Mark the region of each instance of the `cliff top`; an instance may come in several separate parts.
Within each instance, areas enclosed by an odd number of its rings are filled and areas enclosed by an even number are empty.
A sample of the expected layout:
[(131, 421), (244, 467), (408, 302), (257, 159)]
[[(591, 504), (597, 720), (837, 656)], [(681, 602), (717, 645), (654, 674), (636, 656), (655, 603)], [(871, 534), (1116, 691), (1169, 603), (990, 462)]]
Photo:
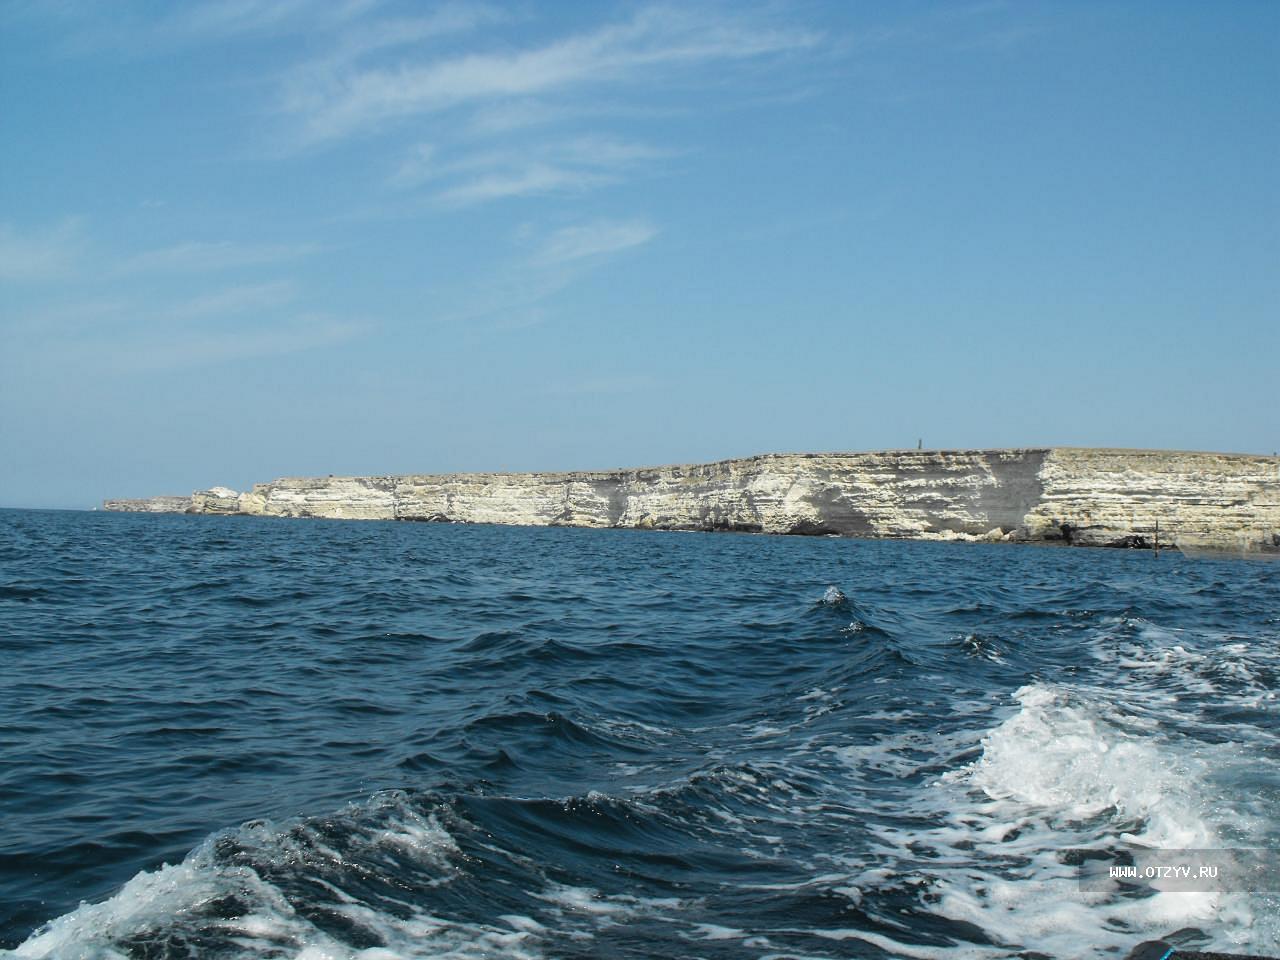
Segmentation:
[[(307, 476), (288, 476), (276, 478), (269, 483), (293, 482), (320, 479), (349, 480), (389, 480), (394, 478), (449, 476), (493, 477), (534, 476), (553, 478), (576, 476), (595, 478), (611, 476), (621, 472), (637, 473), (653, 471), (686, 470), (791, 459), (828, 459), (888, 456), (935, 457), (993, 456), (1047, 454), (1053, 451), (1131, 457), (1208, 457), (1280, 462), (1280, 458), (1273, 454), (1155, 449), (1069, 446), (1028, 446), (1030, 447), (924, 449), (902, 448), (850, 451), (766, 453), (708, 461), (559, 471), (531, 470), (487, 470), (345, 475)], [(259, 482), (255, 487), (268, 485)]]

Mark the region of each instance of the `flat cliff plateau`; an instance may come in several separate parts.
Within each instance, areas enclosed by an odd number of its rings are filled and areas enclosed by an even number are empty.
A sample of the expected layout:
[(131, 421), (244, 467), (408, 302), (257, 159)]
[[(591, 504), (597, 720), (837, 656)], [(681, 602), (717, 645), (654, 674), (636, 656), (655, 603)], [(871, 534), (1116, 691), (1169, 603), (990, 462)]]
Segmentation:
[[(1054, 447), (1022, 449), (767, 455), (702, 464), (565, 473), (488, 473), (279, 479), (240, 493), (222, 486), (193, 493), (184, 513), (746, 532), (943, 540), (1046, 542), (1095, 546), (1150, 547), (1156, 542), (1192, 548), (1280, 552), (1280, 458), (1237, 454)], [(104, 510), (160, 510), (176, 498), (104, 501)]]

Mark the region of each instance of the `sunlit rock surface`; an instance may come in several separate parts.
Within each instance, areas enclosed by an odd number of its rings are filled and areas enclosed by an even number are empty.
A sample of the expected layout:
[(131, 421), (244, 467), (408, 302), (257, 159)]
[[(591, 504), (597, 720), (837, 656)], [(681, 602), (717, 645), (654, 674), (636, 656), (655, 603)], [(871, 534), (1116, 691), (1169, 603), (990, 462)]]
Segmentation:
[(145, 498), (107, 499), (103, 501), (103, 509), (109, 511), (163, 513), (183, 513), (188, 511), (191, 506), (192, 497), (188, 496), (168, 495), (163, 495)]
[(216, 486), (211, 488), (193, 493), (191, 497), (191, 506), (189, 512), (196, 513), (219, 514), (235, 514), (241, 512), (240, 501), (240, 495), (233, 489), (221, 486)]
[(218, 487), (192, 495), (191, 512), (278, 516), (689, 530), (720, 530), (943, 540), (1046, 541), (1099, 546), (1153, 546), (1158, 532), (1161, 544), (1249, 550), (1280, 549), (1280, 458), (1247, 455), (1075, 448), (1039, 448), (975, 451), (898, 451), (834, 454), (767, 455), (713, 463), (591, 472), (288, 478), (257, 485), (244, 494)]

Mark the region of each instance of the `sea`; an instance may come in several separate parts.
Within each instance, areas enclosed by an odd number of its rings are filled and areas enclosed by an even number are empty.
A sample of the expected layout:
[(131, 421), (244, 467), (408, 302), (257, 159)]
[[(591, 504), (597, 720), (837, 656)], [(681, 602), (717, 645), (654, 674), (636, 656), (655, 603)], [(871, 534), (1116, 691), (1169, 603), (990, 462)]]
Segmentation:
[(438, 958), (1123, 958), (1137, 942), (1163, 937), (1185, 949), (1280, 954), (1280, 895), (1264, 883), (1189, 890), (1148, 883), (1085, 883), (1083, 865), (1140, 852), (1280, 849), (1280, 563), (1143, 551), (640, 531), (0, 510), (0, 956), (18, 958), (293, 958), (303, 960)]

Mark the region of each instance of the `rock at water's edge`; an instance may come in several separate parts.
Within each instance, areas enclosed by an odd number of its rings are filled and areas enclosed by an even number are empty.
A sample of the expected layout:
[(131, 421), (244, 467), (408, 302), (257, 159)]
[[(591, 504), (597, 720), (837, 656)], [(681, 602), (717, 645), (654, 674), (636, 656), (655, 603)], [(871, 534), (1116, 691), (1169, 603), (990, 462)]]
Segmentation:
[(273, 516), (729, 531), (971, 541), (1057, 542), (1078, 545), (1151, 547), (1158, 533), (1162, 546), (1182, 542), (1210, 549), (1274, 549), (1280, 545), (1280, 458), (1247, 455), (1082, 448), (1028, 448), (1024, 449), (769, 455), (712, 463), (592, 472), (289, 478), (258, 484), (242, 495), (220, 486), (192, 494), (190, 512)]

